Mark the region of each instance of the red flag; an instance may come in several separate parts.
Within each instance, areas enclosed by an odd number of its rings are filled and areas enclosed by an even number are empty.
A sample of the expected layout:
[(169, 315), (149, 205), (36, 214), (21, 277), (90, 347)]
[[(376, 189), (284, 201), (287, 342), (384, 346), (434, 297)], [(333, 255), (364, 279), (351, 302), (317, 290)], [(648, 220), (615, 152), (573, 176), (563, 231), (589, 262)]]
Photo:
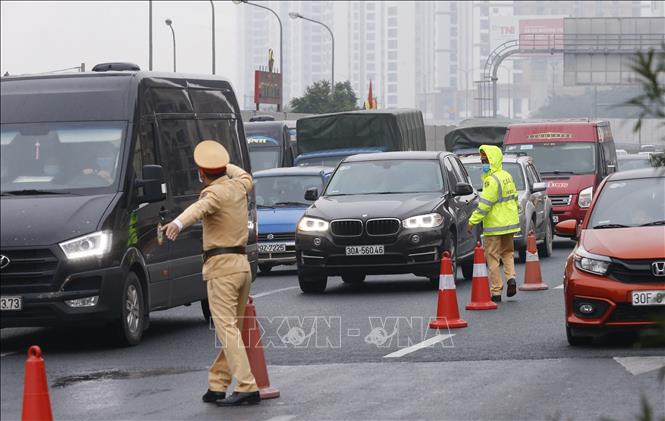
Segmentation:
[(373, 109), (375, 108), (375, 104), (373, 96), (372, 87), (372, 81), (370, 80), (369, 88), (368, 99), (369, 109)]

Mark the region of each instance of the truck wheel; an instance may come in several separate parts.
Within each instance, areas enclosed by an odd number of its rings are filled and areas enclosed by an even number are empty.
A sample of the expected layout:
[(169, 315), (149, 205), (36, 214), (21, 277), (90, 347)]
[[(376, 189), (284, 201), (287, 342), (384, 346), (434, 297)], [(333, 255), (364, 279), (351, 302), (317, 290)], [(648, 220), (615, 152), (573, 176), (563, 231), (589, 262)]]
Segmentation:
[(353, 284), (359, 284), (365, 281), (366, 275), (362, 274), (347, 274), (349, 275), (344, 275), (343, 274), (342, 279), (344, 283)]
[(542, 244), (538, 245), (538, 250), (539, 256), (546, 257), (550, 257), (553, 252), (553, 233), (551, 224), (547, 221), (545, 224), (545, 236)]
[(145, 313), (142, 287), (138, 278), (134, 272), (129, 272), (125, 280), (122, 294), (121, 305), (121, 315), (120, 320), (116, 322), (116, 331), (119, 343), (124, 346), (135, 346), (141, 341), (144, 329)]
[(201, 305), (201, 307), (204, 319), (205, 319), (206, 323), (209, 323), (211, 318), (211, 312), (209, 306), (209, 299), (205, 299), (200, 301)]
[(298, 275), (299, 286), (303, 293), (323, 293), (327, 285), (327, 276), (322, 274), (310, 275), (304, 275), (299, 272)]

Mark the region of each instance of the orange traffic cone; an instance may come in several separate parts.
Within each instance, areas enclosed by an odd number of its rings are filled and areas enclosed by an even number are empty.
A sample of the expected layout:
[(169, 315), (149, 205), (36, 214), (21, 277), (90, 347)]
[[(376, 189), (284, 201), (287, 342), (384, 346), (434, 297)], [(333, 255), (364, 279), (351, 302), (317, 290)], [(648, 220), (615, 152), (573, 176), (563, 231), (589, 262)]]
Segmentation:
[(41, 350), (39, 346), (31, 346), (28, 351), (28, 357), (26, 361), (23, 405), (22, 412), (22, 421), (52, 421), (52, 415), (47, 382), (44, 362)]
[(524, 291), (529, 291), (544, 290), (548, 289), (548, 285), (543, 282), (540, 268), (539, 259), (536, 243), (536, 238), (533, 231), (530, 231), (527, 238), (526, 264), (524, 281), (523, 285), (519, 287), (519, 290)]
[(469, 324), (460, 318), (459, 314), (456, 291), (455, 281), (452, 269), (452, 265), (449, 253), (445, 251), (441, 259), (441, 265), (439, 283), (438, 299), (437, 314), (437, 318), (428, 325), (432, 329), (455, 328), (461, 328), (465, 327)]
[(260, 326), (256, 318), (256, 312), (252, 297), (249, 297), (246, 307), (241, 335), (246, 348), (251, 370), (256, 380), (260, 393), (261, 399), (268, 399), (280, 397), (280, 391), (270, 385), (261, 338)]
[(497, 309), (498, 307), (496, 303), (491, 301), (489, 283), (488, 272), (484, 255), (484, 251), (480, 242), (478, 242), (474, 253), (474, 261), (472, 287), (471, 302), (464, 307), (468, 310), (482, 310)]

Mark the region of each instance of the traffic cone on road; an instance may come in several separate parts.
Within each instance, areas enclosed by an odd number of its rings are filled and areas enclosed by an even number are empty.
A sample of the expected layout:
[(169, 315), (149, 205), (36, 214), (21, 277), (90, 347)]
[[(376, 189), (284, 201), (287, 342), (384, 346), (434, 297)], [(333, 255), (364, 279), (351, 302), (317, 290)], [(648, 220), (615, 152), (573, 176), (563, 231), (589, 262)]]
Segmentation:
[(448, 252), (444, 252), (441, 261), (439, 284), (437, 314), (437, 318), (428, 325), (433, 329), (456, 328), (461, 328), (465, 327), (469, 324), (460, 318), (459, 314), (455, 283), (450, 256)]
[(256, 319), (256, 312), (252, 297), (249, 297), (245, 310), (241, 335), (246, 348), (251, 370), (259, 388), (261, 399), (279, 398), (280, 394), (279, 390), (271, 386), (269, 379), (261, 337), (260, 325)]
[(478, 242), (474, 253), (474, 260), (472, 286), (471, 302), (464, 307), (468, 310), (482, 310), (497, 309), (498, 307), (496, 303), (491, 300), (489, 284), (488, 272), (484, 255), (484, 250), (480, 242)]
[(538, 253), (536, 243), (536, 238), (533, 231), (530, 231), (527, 238), (526, 263), (524, 281), (523, 285), (519, 287), (519, 290), (524, 291), (530, 291), (545, 290), (549, 288), (547, 284), (543, 283), (541, 273)]
[(25, 370), (24, 392), (22, 414), (22, 421), (52, 421), (52, 415), (47, 382), (44, 362), (41, 350), (39, 346), (31, 346), (28, 351), (28, 357), (26, 361)]

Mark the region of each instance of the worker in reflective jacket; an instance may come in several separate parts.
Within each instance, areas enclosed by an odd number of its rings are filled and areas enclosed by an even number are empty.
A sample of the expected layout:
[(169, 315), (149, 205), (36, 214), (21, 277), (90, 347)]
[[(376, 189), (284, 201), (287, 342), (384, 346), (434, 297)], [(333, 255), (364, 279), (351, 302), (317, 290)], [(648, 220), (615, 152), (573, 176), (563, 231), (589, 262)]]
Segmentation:
[(511, 175), (506, 171), (502, 169), (502, 160), (503, 156), (500, 148), (489, 145), (483, 145), (479, 148), (483, 170), (483, 187), (478, 206), (471, 216), (467, 228), (470, 232), (475, 224), (483, 223), (484, 247), (491, 285), (492, 302), (500, 302), (503, 288), (503, 283), (500, 272), (500, 258), (503, 262), (504, 273), (507, 280), (507, 296), (510, 297), (516, 294), (516, 276), (514, 264), (514, 249), (513, 234), (520, 231), (517, 196), (517, 190)]

